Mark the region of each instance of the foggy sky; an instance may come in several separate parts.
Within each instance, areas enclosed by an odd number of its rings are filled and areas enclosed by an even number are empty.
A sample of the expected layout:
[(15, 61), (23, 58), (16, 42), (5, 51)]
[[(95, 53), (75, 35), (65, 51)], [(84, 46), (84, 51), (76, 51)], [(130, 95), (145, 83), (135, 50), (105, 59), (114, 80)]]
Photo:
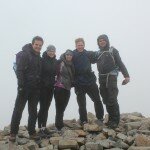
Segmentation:
[[(150, 112), (150, 106), (149, 89), (150, 80), (149, 76), (150, 72), (149, 66), (150, 54), (149, 49), (150, 23), (150, 0), (115, 0), (111, 1), (107, 0), (45, 0), (15, 0), (11, 1), (7, 0), (0, 0), (0, 53), (1, 51), (0, 60), (0, 112), (0, 129), (9, 124), (10, 124), (11, 117), (16, 97), (17, 91), (16, 77), (12, 68), (16, 53), (21, 50), (22, 46), (31, 41), (33, 37), (37, 35), (42, 36), (45, 42), (42, 51), (43, 52), (49, 44), (55, 45), (57, 49), (57, 58), (68, 48), (73, 50), (75, 46), (74, 41), (77, 37), (82, 37), (85, 39), (86, 49), (96, 51), (98, 48), (96, 40), (99, 35), (104, 33), (108, 35), (110, 40), (110, 44), (119, 50), (120, 55), (128, 70), (131, 77), (131, 81), (128, 85), (124, 86), (121, 85), (123, 78), (122, 74), (120, 72), (118, 81), (119, 91), (118, 101), (119, 101), (121, 113), (128, 112), (133, 112), (137, 111), (142, 113), (144, 115), (149, 116)], [(73, 88), (71, 96), (67, 109), (66, 108), (64, 119), (74, 118), (78, 119), (78, 108)], [(55, 104), (53, 99), (49, 112), (48, 123), (54, 122), (55, 114)], [(94, 113), (94, 106), (90, 99), (87, 96), (87, 110)], [(26, 125), (28, 115), (26, 107), (22, 117), (21, 124)], [(96, 65), (92, 65), (96, 75), (97, 75)]]

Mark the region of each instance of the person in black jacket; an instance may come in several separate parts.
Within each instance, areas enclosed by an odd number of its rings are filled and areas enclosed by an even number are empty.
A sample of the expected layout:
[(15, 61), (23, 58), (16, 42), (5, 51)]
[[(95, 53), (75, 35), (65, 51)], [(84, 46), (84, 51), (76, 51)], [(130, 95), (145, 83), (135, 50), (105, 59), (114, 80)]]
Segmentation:
[(38, 115), (38, 127), (40, 130), (40, 132), (43, 137), (46, 136), (50, 136), (50, 134), (47, 129), (46, 126), (48, 116), (48, 112), (53, 96), (54, 91), (54, 87), (56, 72), (56, 61), (57, 63), (55, 52), (56, 54), (56, 50), (55, 46), (51, 45), (50, 44), (47, 48), (47, 50), (43, 53), (42, 60), (42, 65), (41, 82), (41, 86), (40, 103), (40, 109)]
[(100, 49), (98, 58), (97, 62), (97, 66), (99, 73), (100, 92), (101, 96), (102, 96), (103, 102), (106, 106), (106, 109), (109, 115), (109, 120), (106, 124), (107, 126), (111, 128), (115, 128), (118, 126), (120, 119), (120, 115), (119, 106), (117, 98), (118, 94), (117, 80), (118, 72), (121, 71), (125, 79), (124, 79), (122, 83), (123, 85), (127, 84), (130, 80), (130, 78), (127, 70), (123, 62), (122, 61), (118, 51), (113, 47), (110, 47), (109, 40), (107, 35), (103, 34), (104, 35), (100, 35), (97, 39), (97, 42)]
[(84, 49), (85, 45), (84, 39), (83, 38), (79, 38), (75, 40), (76, 49), (73, 52), (73, 62), (75, 69), (75, 92), (77, 96), (77, 100), (79, 108), (80, 121), (81, 125), (82, 125), (88, 122), (87, 116), (86, 103), (86, 94), (88, 94), (88, 95), (94, 103), (94, 105), (96, 116), (98, 120), (96, 121), (99, 125), (103, 125), (103, 118), (104, 112), (102, 103), (100, 98), (98, 86), (96, 83), (96, 77), (93, 71), (92, 72), (91, 64), (94, 63), (95, 63), (96, 56), (96, 52), (90, 51), (88, 51)]
[(22, 49), (22, 54), (19, 63), (17, 64), (17, 68), (16, 72), (18, 83), (18, 91), (14, 109), (13, 112), (11, 120), (11, 128), (9, 141), (15, 141), (17, 133), (18, 133), (20, 121), (22, 116), (22, 113), (25, 107), (26, 102), (28, 101), (28, 110), (29, 114), (28, 123), (28, 131), (31, 139), (39, 139), (39, 137), (36, 133), (35, 128), (37, 116), (37, 105), (39, 100), (40, 86), (41, 66), (41, 60), (40, 53), (43, 43), (44, 42), (42, 38), (38, 36), (37, 36), (33, 38), (32, 43), (28, 44), (25, 45)]

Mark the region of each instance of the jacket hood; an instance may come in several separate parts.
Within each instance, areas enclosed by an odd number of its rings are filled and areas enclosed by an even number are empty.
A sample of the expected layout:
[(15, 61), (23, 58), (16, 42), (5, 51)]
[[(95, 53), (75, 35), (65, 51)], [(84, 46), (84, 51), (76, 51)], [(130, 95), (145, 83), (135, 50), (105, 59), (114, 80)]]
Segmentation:
[(23, 51), (26, 51), (33, 50), (32, 45), (31, 43), (24, 45), (22, 48)]
[(47, 51), (45, 51), (44, 53), (43, 51), (42, 58), (44, 58), (55, 59), (56, 57), (56, 55), (52, 58), (47, 55)]
[(40, 53), (37, 53), (33, 48), (31, 43), (30, 43), (28, 44), (27, 44), (22, 47), (22, 51), (26, 52), (30, 52), (35, 54), (36, 55), (40, 55)]
[[(97, 43), (100, 49), (103, 50), (109, 50), (110, 44), (108, 36), (104, 34), (103, 34), (99, 36), (98, 35), (97, 42)], [(99, 40), (101, 39), (105, 40), (107, 44), (106, 45), (105, 47), (101, 47), (99, 44)]]

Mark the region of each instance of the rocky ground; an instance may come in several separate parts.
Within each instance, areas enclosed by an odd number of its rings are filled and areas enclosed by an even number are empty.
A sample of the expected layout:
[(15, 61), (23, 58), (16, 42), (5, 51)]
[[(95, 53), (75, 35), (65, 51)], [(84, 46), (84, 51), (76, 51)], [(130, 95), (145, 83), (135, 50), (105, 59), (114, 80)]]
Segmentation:
[[(4, 130), (0, 130), (0, 150), (62, 150), (60, 149), (67, 150), (106, 150), (104, 149), (111, 150), (150, 150), (150, 118), (143, 117), (141, 113), (134, 112), (136, 113), (129, 113), (121, 114), (121, 118), (120, 122), (119, 127), (114, 130), (110, 129), (105, 126), (98, 126), (95, 122), (96, 118), (92, 113), (88, 113), (88, 121), (89, 123), (84, 125), (82, 128), (79, 123), (75, 119), (71, 120), (64, 120), (65, 127), (61, 134), (54, 131), (55, 126), (51, 124), (47, 126), (48, 130), (52, 132), (52, 137), (38, 141), (29, 140), (29, 136), (25, 126), (20, 126), (19, 133), (17, 139), (15, 143), (8, 141), (10, 131), (10, 127), (5, 127)], [(106, 122), (108, 117), (106, 114), (105, 120)]]

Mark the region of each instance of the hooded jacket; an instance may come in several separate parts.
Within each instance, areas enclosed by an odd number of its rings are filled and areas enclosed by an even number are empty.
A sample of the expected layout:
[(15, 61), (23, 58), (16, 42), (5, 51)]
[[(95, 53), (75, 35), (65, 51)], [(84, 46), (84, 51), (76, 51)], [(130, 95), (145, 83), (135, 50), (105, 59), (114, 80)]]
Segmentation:
[(64, 88), (67, 90), (70, 90), (72, 86), (72, 84), (74, 81), (74, 76), (75, 72), (73, 62), (72, 64), (72, 60), (71, 62), (66, 61), (65, 57), (65, 53), (61, 55), (59, 62), (57, 65), (57, 77), (55, 86), (59, 87)]
[(45, 51), (42, 56), (42, 68), (41, 79), (41, 83), (42, 87), (45, 86), (43, 87), (48, 87), (53, 88), (55, 83), (56, 70), (56, 66), (57, 60), (55, 55), (53, 58), (52, 58), (48, 56), (46, 51)]
[(18, 81), (18, 86), (24, 88), (24, 87), (31, 88), (39, 88), (40, 84), (41, 70), (41, 60), (40, 53), (37, 53), (33, 50), (32, 45), (32, 44), (26, 44), (22, 49), (22, 54), (21, 56), (19, 64), (18, 62), (16, 73)]
[[(125, 78), (128, 77), (129, 77), (129, 73), (128, 73), (127, 69), (122, 61), (118, 51), (117, 49), (113, 48), (113, 53), (112, 51), (113, 55), (115, 61), (116, 67), (114, 71), (121, 71), (123, 75)], [(106, 51), (109, 51), (110, 47), (110, 45), (109, 40), (107, 35), (103, 34), (104, 35), (100, 35), (97, 40), (97, 42), (99, 46), (100, 50), (99, 51), (99, 56), (102, 52)], [(107, 44), (106, 45), (105, 47), (101, 47), (98, 42), (101, 38), (102, 39), (105, 40)], [(97, 61), (97, 64), (98, 70), (102, 70), (98, 67), (101, 67), (101, 64), (100, 66), (99, 61)]]

